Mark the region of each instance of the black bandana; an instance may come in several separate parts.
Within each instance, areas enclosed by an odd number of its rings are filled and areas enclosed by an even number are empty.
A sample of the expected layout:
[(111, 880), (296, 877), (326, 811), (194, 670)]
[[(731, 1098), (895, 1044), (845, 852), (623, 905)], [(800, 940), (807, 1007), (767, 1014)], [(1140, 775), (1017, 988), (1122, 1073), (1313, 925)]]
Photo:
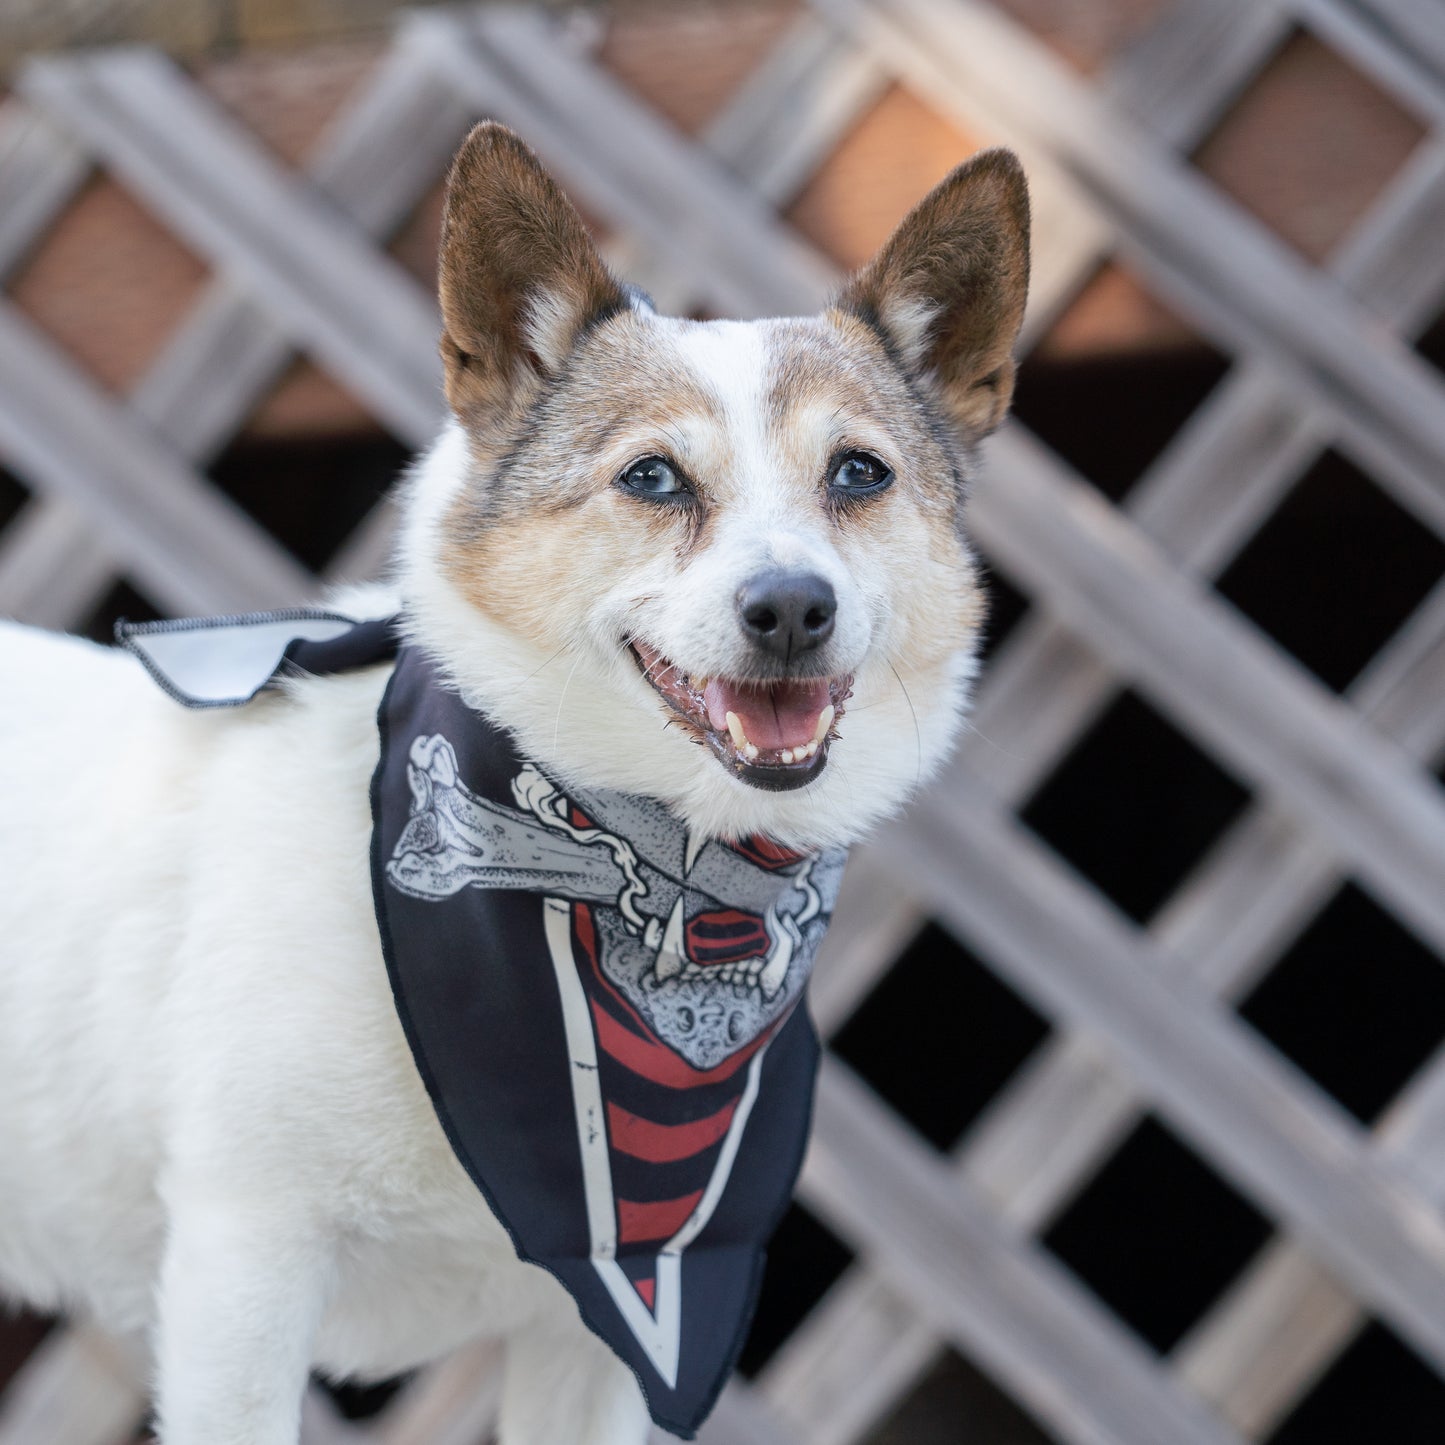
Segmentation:
[[(753, 1312), (767, 1240), (789, 1202), (806, 1142), (819, 1046), (801, 998), (842, 877), (843, 852), (799, 856), (763, 839), (697, 842), (663, 805), (642, 796), (561, 788), (517, 751), (509, 735), (461, 701), (417, 648), (401, 646), (379, 715), (381, 758), (372, 783), (372, 871), (377, 918), (397, 1009), (419, 1070), (454, 1152), (509, 1232), (520, 1257), (549, 1269), (572, 1294), (585, 1321), (638, 1376), (656, 1424), (691, 1438), (734, 1366)], [(250, 631), (250, 655), (265, 652), (270, 667), (326, 672), (380, 660), (396, 651), (395, 631), (377, 623), (338, 631), (330, 614), (275, 614), (216, 625), (213, 643)], [(232, 679), (228, 696), (211, 665), (204, 694), (167, 665), (177, 630), (162, 624), (118, 633), (177, 698), (191, 705), (219, 705), (253, 696), (266, 679)], [(190, 624), (186, 658), (201, 655)]]

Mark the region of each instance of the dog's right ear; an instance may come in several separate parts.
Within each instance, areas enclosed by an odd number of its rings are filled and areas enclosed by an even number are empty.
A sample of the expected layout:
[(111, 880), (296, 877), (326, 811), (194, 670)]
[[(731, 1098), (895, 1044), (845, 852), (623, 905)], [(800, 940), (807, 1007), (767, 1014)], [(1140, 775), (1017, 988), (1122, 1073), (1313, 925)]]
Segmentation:
[(473, 128), (455, 159), (448, 178), (441, 235), (439, 279), (446, 395), (453, 410), (464, 420), (481, 421), (525, 402), (540, 381), (558, 371), (585, 326), (628, 305), (621, 287), (608, 272), (576, 211), (527, 146), (508, 128), (488, 121)]

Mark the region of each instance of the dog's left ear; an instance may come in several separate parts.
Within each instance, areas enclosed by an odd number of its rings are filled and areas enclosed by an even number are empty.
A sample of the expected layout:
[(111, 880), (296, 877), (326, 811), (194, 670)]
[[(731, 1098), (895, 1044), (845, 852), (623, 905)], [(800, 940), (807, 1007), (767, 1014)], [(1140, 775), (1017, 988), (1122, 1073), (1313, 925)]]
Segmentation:
[(970, 439), (986, 436), (1004, 420), (1011, 399), (1015, 372), (1012, 350), (1023, 318), (1029, 274), (1029, 199), (1023, 170), (1013, 152), (997, 149), (980, 153), (958, 167), (908, 214), (874, 260), (847, 283), (837, 304), (879, 328), (909, 370), (930, 384), (956, 426)]
[(447, 400), (462, 419), (481, 421), (523, 405), (538, 383), (561, 367), (584, 326), (627, 305), (622, 289), (608, 271), (577, 212), (526, 145), (506, 127), (490, 122), (476, 126), (462, 145), (448, 177), (440, 246), (439, 287), (444, 329), (442, 343)]

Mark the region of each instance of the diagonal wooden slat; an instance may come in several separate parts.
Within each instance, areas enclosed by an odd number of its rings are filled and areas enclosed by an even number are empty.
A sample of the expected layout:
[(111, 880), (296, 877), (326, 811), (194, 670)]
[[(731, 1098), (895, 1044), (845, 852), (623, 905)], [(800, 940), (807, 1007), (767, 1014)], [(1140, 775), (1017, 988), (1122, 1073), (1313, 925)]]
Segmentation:
[(1354, 0), (1354, 5), (1379, 31), (1382, 37), (1398, 49), (1417, 56), (1432, 69), (1438, 83), (1445, 89), (1445, 36), (1441, 30), (1435, 8), (1418, 0)]
[(982, 791), (957, 780), (945, 805), (931, 800), (908, 825), (887, 831), (886, 843), (911, 875), (926, 884), (941, 921), (966, 939), (1046, 1011), (1106, 1042), (1160, 1113), (1206, 1156), (1332, 1263), (1356, 1290), (1428, 1357), (1445, 1367), (1445, 1311), (1434, 1297), (1445, 1294), (1445, 1220), (1372, 1157), (1362, 1130), (1302, 1076), (1164, 962), (1144, 934), (1129, 929), (1111, 908), (1076, 881)]
[(55, 495), (32, 499), (0, 535), (0, 617), (63, 629), (91, 611), (100, 601), (114, 580), (116, 568), (110, 550), (101, 542), (91, 519), (78, 506)]
[(519, 127), (572, 194), (609, 224), (639, 235), (665, 259), (670, 269), (697, 277), (709, 302), (728, 315), (774, 314), (821, 304), (831, 283), (831, 269), (777, 222), (769, 208), (690, 143), (670, 133), (618, 84), (566, 51), (541, 15), (515, 7), (498, 5), (479, 12), (473, 26), (442, 12), (421, 13), (408, 22), (407, 38), (427, 54), (439, 73), (477, 106)]
[(1445, 793), (1400, 752), (1369, 732), (1354, 714), (1224, 604), (1178, 573), (1091, 488), (1065, 480), (1062, 468), (1036, 443), (1019, 430), (996, 439), (993, 475), (975, 498), (972, 521), (980, 539), (1057, 612), (1073, 616), (1119, 669), (1257, 786), (1277, 796), (1324, 833), (1365, 883), (1430, 940), (1445, 941)]
[(938, 1329), (987, 1366), (1062, 1439), (1072, 1445), (1138, 1445), (1234, 1440), (1232, 1433), (1187, 1397), (1171, 1389), (1145, 1348), (1042, 1251), (1000, 1228), (989, 1212), (958, 1189), (942, 1164), (836, 1059), (828, 1058), (820, 1078), (814, 1136), (800, 1185), (805, 1202), (892, 1276)]
[(834, 150), (846, 131), (880, 98), (890, 82), (886, 70), (819, 18), (804, 11), (787, 34), (738, 89), (721, 113), (708, 124), (702, 143), (756, 194), (778, 207), (791, 200)]
[(418, 1376), (365, 1433), (372, 1445), (480, 1445), (491, 1437), (499, 1413), (504, 1352), (499, 1342), (483, 1341), (463, 1349)]
[[(224, 274), (216, 278), (130, 396), (130, 407), (189, 458), (203, 460), (222, 446), (289, 360), (295, 342), (237, 281)], [(467, 109), (437, 89), (429, 74), (406, 52), (394, 51), (381, 64), (363, 97), (343, 113), (319, 147), (309, 169), (315, 183), (370, 230), (385, 235), (410, 212), (445, 167), (470, 118)], [(0, 552), (0, 611), (48, 625), (68, 626), (88, 611), (116, 573), (110, 550), (99, 545), (80, 511), (58, 505), (42, 522), (38, 514), (22, 539)], [(390, 509), (337, 560), (342, 576), (373, 575), (390, 541)], [(66, 579), (66, 588), (43, 586), (45, 566)], [(0, 189), (10, 174), (0, 159)]]
[(1160, 19), (1126, 52), (1123, 65), (1115, 67), (1106, 88), (1118, 103), (1135, 113), (1150, 134), (1186, 152), (1234, 101), (1267, 56), (1289, 35), (1289, 19), (1277, 7), (1252, 0), (1209, 0), (1209, 4), (1185, 2), (1166, 7)]
[(150, 595), (178, 612), (239, 609), (292, 602), (310, 590), (310, 575), (237, 507), (199, 478), (116, 403), (102, 394), (8, 302), (0, 302), (0, 447), (19, 472), (85, 509), (131, 562)]
[(174, 67), (153, 52), (121, 51), (83, 59), (45, 59), (28, 65), (20, 77), (23, 93), (71, 128), (199, 251), (244, 282), (253, 297), (272, 309), (294, 335), (399, 435), (417, 442), (434, 434), (441, 418), (440, 363), (433, 343), (439, 327), (434, 304), (397, 265), (371, 247), (344, 216), (282, 170), (241, 128), (203, 98)]
[(42, 116), (13, 102), (0, 111), (0, 277), (12, 272), (24, 259), (33, 245), (77, 192), (91, 170), (83, 150)]
[(54, 1331), (44, 1339), (0, 1400), (0, 1445), (129, 1445), (146, 1412), (146, 1400), (139, 1386), (136, 1365), (127, 1352), (110, 1339), (88, 1326)]
[(1350, 0), (1267, 0), (1270, 6), (1308, 29), (1337, 52), (1349, 57), (1349, 63), (1370, 77), (1427, 125), (1437, 128), (1445, 124), (1445, 89), (1417, 49), (1399, 44), (1398, 38), (1384, 32)]

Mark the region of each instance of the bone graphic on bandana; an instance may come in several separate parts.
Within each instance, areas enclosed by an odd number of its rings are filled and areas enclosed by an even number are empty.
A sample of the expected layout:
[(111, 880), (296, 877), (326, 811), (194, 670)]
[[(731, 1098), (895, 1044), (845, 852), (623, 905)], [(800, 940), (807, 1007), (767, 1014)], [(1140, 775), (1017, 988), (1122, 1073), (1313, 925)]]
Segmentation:
[(525, 890), (567, 902), (594, 904), (602, 970), (660, 1038), (695, 1068), (708, 1069), (750, 1043), (790, 1008), (801, 992), (841, 875), (841, 859), (828, 855), (770, 868), (721, 843), (695, 844), (662, 805), (623, 793), (567, 796), (531, 764), (524, 764), (511, 786), (516, 808), (480, 797), (460, 779), (455, 752), (444, 736), (437, 734), (415, 738), (407, 756), (412, 810), (385, 871), (393, 886), (414, 897), (439, 902), (466, 888)]

